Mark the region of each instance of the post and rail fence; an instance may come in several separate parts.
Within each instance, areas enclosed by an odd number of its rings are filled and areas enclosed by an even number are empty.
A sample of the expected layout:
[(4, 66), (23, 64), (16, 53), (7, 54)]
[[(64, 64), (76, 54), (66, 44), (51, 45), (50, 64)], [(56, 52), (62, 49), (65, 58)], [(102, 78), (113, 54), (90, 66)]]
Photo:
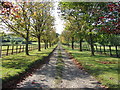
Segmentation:
[[(115, 46), (111, 45), (94, 45), (94, 52), (96, 52), (102, 54), (108, 55), (114, 57), (120, 57), (120, 46), (118, 45), (113, 45)], [(83, 50), (91, 51), (90, 45), (88, 43), (87, 45), (83, 45)]]
[[(102, 54), (108, 55), (113, 57), (117, 57), (120, 58), (120, 45), (98, 45), (94, 44), (94, 52), (96, 52)], [(91, 51), (90, 45), (88, 44), (83, 44), (82, 46), (82, 50), (85, 51)], [(79, 49), (80, 47), (78, 43), (76, 43), (74, 44), (74, 48), (75, 48)], [(66, 45), (70, 47), (72, 45), (70, 44), (63, 44)]]
[[(19, 45), (2, 45), (1, 48), (1, 56), (6, 56), (16, 54), (23, 52), (25, 52), (25, 45), (23, 44)], [(31, 51), (37, 49), (38, 49), (38, 45), (34, 44), (29, 44), (29, 51)], [(41, 47), (43, 48), (45, 46), (42, 45)]]

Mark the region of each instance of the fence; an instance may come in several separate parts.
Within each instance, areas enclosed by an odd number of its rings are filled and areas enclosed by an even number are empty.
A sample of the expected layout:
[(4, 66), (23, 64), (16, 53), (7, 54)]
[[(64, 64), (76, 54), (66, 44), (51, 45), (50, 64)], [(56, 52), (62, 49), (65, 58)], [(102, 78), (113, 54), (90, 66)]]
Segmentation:
[(111, 56), (113, 56), (120, 57), (120, 46), (115, 45), (117, 46), (110, 46), (112, 45), (104, 46), (106, 45), (103, 46), (99, 45), (101, 46), (94, 45), (95, 49), (96, 52), (100, 52), (102, 55), (102, 53), (107, 54)]
[[(116, 57), (120, 57), (120, 46), (116, 45), (117, 46), (107, 45), (94, 45), (94, 51), (99, 53), (108, 55)], [(83, 46), (83, 50), (91, 51), (90, 45), (88, 44), (83, 44), (82, 48)], [(79, 44), (75, 44), (75, 48), (79, 48)]]
[[(2, 50), (1, 48), (2, 52), (2, 56), (6, 56), (15, 54), (23, 52), (25, 52), (25, 45), (5, 45), (7, 46), (2, 46)], [(28, 48), (29, 48), (29, 52), (30, 51), (34, 50), (38, 48), (38, 45), (30, 44)], [(43, 48), (43, 45), (42, 46)]]

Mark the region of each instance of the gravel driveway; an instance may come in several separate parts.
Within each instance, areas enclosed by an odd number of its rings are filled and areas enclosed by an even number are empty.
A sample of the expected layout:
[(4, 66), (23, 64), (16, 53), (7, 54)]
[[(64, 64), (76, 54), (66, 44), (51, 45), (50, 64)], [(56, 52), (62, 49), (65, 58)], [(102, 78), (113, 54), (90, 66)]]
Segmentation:
[[(97, 87), (100, 85), (96, 79), (91, 76), (86, 72), (82, 70), (81, 70), (73, 63), (72, 59), (69, 59), (68, 54), (64, 51), (60, 45), (59, 45), (55, 51), (54, 50), (53, 54), (50, 59), (49, 63), (44, 65), (43, 66), (42, 68), (37, 70), (35, 73), (28, 77), (23, 81), (17, 85), (18, 87), (16, 88), (23, 88), (21, 89), (26, 88), (57, 88), (55, 87), (60, 88), (92, 88), (96, 89), (100, 87)], [(58, 48), (62, 49), (61, 50), (62, 58), (64, 62), (64, 70), (62, 71), (62, 75), (61, 79), (62, 78), (60, 83), (56, 85), (55, 79), (56, 73), (56, 62), (58, 58), (58, 50), (59, 50)]]

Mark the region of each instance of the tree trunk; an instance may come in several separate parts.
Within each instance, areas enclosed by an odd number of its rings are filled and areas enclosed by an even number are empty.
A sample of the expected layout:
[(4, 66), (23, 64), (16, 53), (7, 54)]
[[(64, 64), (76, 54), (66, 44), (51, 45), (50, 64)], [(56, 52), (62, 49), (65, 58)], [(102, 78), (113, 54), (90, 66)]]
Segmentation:
[(74, 37), (72, 37), (72, 48), (74, 51)]
[(44, 47), (46, 50), (46, 41), (44, 41)]
[(30, 39), (26, 38), (26, 46), (25, 51), (26, 55), (29, 55), (29, 40)]
[(47, 49), (48, 47), (48, 39), (46, 43), (47, 43)]
[(91, 33), (90, 35), (90, 41), (91, 51), (91, 55), (94, 56), (95, 54), (94, 55), (94, 51), (93, 38)]
[(51, 47), (51, 42), (49, 42), (49, 47)]
[(2, 56), (2, 37), (0, 37), (0, 59)]
[(26, 44), (25, 51), (26, 55), (29, 55), (29, 31), (26, 27), (27, 32), (26, 35)]
[(82, 40), (84, 39), (80, 39), (80, 43), (79, 41), (80, 47), (80, 51), (82, 51)]
[(38, 36), (38, 51), (41, 51), (41, 47), (40, 36)]

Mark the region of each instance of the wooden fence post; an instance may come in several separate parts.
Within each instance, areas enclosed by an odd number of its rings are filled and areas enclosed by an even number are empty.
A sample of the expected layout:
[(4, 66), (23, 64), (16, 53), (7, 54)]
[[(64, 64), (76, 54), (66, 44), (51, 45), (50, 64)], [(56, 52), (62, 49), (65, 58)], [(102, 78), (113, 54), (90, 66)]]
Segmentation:
[(33, 48), (34, 51), (34, 44), (32, 48)]
[(30, 52), (32, 49), (32, 45), (30, 45)]
[(30, 46), (30, 52), (31, 50), (31, 44)]
[(116, 44), (115, 46), (116, 50), (116, 56), (119, 57), (118, 53), (118, 49)]
[(110, 56), (112, 56), (111, 48), (110, 44), (109, 46)]
[(32, 50), (30, 49), (31, 45), (29, 45), (29, 51)]
[(90, 51), (90, 48), (88, 43), (88, 51)]
[(11, 54), (15, 53), (14, 52), (14, 45), (12, 45), (12, 53)]
[(31, 46), (31, 52), (32, 50), (32, 44)]
[(33, 50), (33, 44), (31, 47), (31, 50)]
[(104, 48), (104, 54), (106, 54), (105, 45), (103, 46)]
[(88, 48), (87, 43), (85, 46), (85, 49), (87, 52)]
[(30, 44), (29, 46), (29, 52), (30, 50)]
[(33, 49), (33, 45), (31, 45), (31, 52)]
[(87, 45), (87, 51), (89, 51), (89, 45)]
[(16, 45), (16, 53), (19, 53), (17, 52), (18, 46), (19, 45)]
[(88, 49), (88, 45), (86, 43), (85, 48), (86, 52)]
[[(37, 49), (36, 48), (36, 45), (33, 45), (33, 50)], [(41, 44), (41, 46), (42, 46), (42, 45)]]
[[(34, 44), (32, 47), (33, 51), (34, 49)], [(41, 48), (42, 48), (42, 47), (41, 46)]]
[(38, 49), (38, 46), (36, 44), (36, 49)]
[(32, 45), (32, 50), (34, 50), (34, 45)]
[(23, 46), (23, 50), (22, 50), (24, 53), (24, 44)]
[(29, 50), (29, 44), (28, 46), (28, 52)]
[(6, 57), (8, 55), (9, 51), (9, 44), (7, 47)]
[(31, 52), (32, 50), (32, 44), (31, 46)]
[(101, 46), (100, 47), (100, 53), (102, 53)]
[(21, 46), (20, 44), (19, 53), (21, 53)]
[[(34, 51), (34, 44), (32, 48)], [(41, 46), (41, 48), (42, 48), (42, 47)]]
[(2, 56), (2, 45), (0, 45), (0, 59)]
[(37, 48), (34, 49), (38, 49), (38, 48), (37, 44), (35, 47)]
[(97, 46), (98, 45), (94, 45), (96, 46), (96, 53), (98, 51)]

